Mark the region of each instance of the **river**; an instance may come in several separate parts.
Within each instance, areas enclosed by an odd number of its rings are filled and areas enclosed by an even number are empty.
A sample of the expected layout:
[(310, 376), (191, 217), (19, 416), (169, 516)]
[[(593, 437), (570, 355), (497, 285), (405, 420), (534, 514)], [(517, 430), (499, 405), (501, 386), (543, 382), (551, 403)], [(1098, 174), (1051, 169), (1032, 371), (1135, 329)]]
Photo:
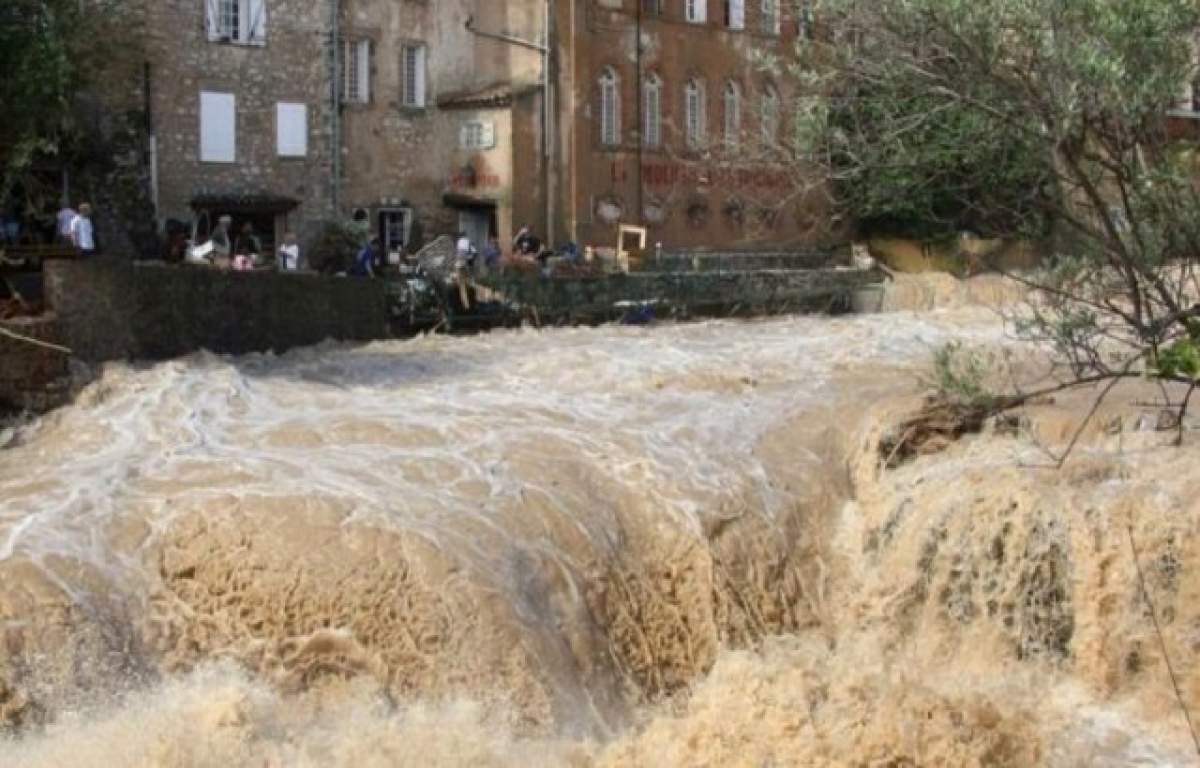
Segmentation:
[[(0, 454), (0, 727), (1, 764), (7, 766), (714, 765), (1185, 765), (1189, 743), (1159, 679), (1153, 639), (1135, 625), (1141, 609), (1128, 583), (1114, 589), (1120, 540), (1088, 542), (1081, 509), (1118, 509), (1147, 454), (1089, 459), (1075, 474), (1033, 475), (1018, 466), (1035, 448), (989, 436), (894, 472), (880, 472), (871, 449), (891, 418), (913, 406), (934, 349), (951, 339), (995, 350), (1012, 346), (996, 314), (958, 300), (943, 308), (864, 316), (503, 332), (225, 358), (202, 354), (158, 365), (110, 366), (73, 404), (22, 430)], [(1193, 551), (1182, 543), (1198, 518), (1179, 470), (1196, 455), (1175, 452), (1165, 461), (1155, 522), (1146, 522), (1146, 547), (1174, 548), (1173, 603), (1181, 648), (1190, 631)], [(1200, 700), (1200, 677), (1188, 677), (1187, 695)]]

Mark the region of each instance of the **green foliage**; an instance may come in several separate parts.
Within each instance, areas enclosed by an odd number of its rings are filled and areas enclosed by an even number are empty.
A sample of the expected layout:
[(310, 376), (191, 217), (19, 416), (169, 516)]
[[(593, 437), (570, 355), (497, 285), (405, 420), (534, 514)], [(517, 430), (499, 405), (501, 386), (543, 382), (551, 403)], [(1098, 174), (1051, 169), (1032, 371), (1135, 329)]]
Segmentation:
[(1183, 338), (1176, 341), (1160, 351), (1157, 355), (1153, 356), (1150, 369), (1155, 376), (1170, 378), (1185, 378), (1195, 381), (1200, 381), (1200, 345), (1192, 338)]
[(986, 382), (994, 368), (992, 360), (976, 350), (967, 349), (959, 342), (950, 342), (935, 350), (932, 368), (932, 377), (923, 383), (933, 391), (939, 401), (969, 408), (989, 409), (996, 401), (996, 395), (988, 389)]
[(4, 114), (0, 126), (0, 199), (43, 157), (56, 157), (62, 162), (86, 148), (85, 137), (96, 129), (95, 120), (82, 109), (81, 96), (104, 85), (105, 79), (120, 80), (113, 74), (119, 65), (141, 61), (135, 45), (136, 27), (132, 0), (4, 0), (0, 5), (0, 101)]
[(338, 220), (329, 220), (324, 222), (307, 256), (307, 261), (312, 268), (323, 273), (334, 273), (347, 270), (352, 265), (357, 251), (362, 246), (362, 238), (360, 230), (353, 222), (345, 222)]

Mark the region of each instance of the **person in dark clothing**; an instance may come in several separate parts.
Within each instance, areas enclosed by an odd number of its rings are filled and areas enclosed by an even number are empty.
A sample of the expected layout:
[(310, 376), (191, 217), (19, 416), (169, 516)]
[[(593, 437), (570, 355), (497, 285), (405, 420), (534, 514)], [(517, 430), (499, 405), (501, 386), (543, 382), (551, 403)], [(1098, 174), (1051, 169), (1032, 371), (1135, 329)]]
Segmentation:
[(262, 246), (261, 241), (255, 233), (252, 223), (247, 220), (242, 227), (234, 248), (234, 254), (248, 256), (252, 264), (256, 266), (260, 263), (262, 255)]
[(379, 241), (377, 237), (372, 237), (367, 244), (358, 253), (349, 274), (353, 276), (364, 277), (375, 277), (375, 265), (378, 257)]
[(523, 224), (514, 239), (514, 246), (518, 254), (525, 256), (537, 256), (541, 249), (541, 240), (535, 235), (527, 224)]

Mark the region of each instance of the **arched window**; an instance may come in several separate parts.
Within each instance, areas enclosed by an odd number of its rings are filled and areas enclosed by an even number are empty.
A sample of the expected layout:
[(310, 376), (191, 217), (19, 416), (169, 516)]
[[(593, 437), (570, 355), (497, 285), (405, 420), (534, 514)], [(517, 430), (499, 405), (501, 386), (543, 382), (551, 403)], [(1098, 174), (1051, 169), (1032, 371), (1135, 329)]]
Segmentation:
[(741, 103), (740, 92), (736, 83), (728, 81), (723, 92), (723, 112), (724, 142), (727, 148), (735, 147), (738, 142), (741, 124)]
[(685, 135), (687, 146), (694, 148), (702, 146), (705, 139), (705, 95), (703, 83), (693, 78), (685, 85)]
[(779, 99), (777, 93), (771, 86), (767, 86), (762, 93), (760, 105), (760, 123), (763, 143), (767, 147), (774, 147), (777, 143), (779, 128)]
[(656, 74), (650, 74), (646, 79), (643, 85), (642, 124), (642, 139), (644, 147), (655, 148), (661, 145), (661, 81)]
[(620, 142), (619, 87), (617, 75), (611, 67), (607, 67), (602, 71), (599, 81), (600, 109), (600, 135), (601, 143), (607, 146), (615, 146)]

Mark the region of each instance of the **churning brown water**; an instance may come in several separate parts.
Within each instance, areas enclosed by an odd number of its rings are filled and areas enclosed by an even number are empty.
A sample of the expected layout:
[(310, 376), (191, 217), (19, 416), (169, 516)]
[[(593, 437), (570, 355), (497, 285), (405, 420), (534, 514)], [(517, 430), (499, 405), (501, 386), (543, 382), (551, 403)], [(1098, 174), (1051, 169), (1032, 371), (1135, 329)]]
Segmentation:
[(1126, 532), (1132, 526), (1186, 701), (1200, 706), (1197, 449), (1169, 449), (1130, 391), (1115, 398), (1064, 472), (1048, 473), (1040, 445), (1064, 442), (1082, 398), (1034, 408), (1019, 435), (990, 431), (894, 471), (878, 469), (879, 436), (912, 404), (932, 348), (952, 338), (994, 348), (1006, 344), (999, 319), (971, 301), (987, 291), (919, 281), (904, 284), (889, 301), (923, 309), (847, 319), (802, 318), (635, 328), (506, 332), (466, 339), (435, 338), (230, 359), (202, 355), (150, 367), (112, 367), (73, 404), (26, 430), (0, 456), (0, 725), (0, 766), (382, 766), (1191, 765), (1194, 754), (1139, 592)]

